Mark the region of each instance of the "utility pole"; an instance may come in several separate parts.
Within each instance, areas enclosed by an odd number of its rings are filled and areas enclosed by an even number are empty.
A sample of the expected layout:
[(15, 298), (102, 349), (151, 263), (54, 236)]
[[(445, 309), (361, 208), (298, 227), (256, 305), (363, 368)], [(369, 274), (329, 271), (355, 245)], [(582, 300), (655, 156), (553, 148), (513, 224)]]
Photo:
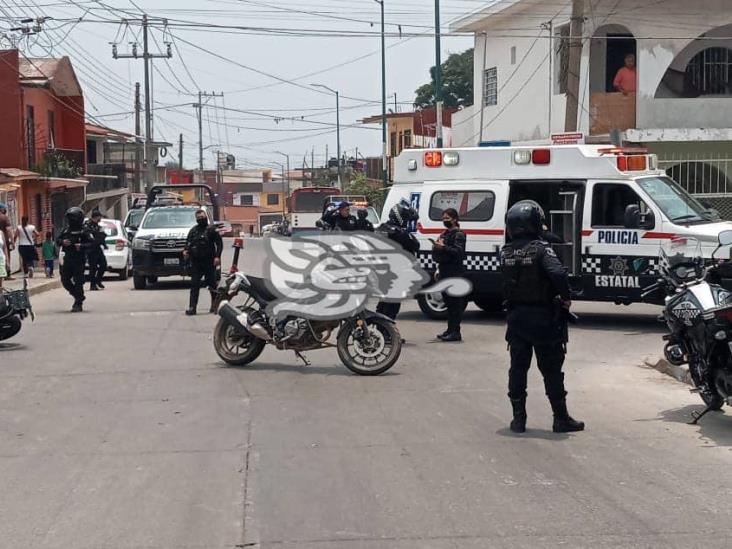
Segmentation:
[[(170, 43), (166, 41), (167, 51), (164, 53), (149, 53), (149, 19), (147, 14), (144, 14), (142, 20), (126, 20), (128, 24), (132, 22), (140, 22), (143, 30), (143, 51), (142, 58), (144, 62), (145, 109), (145, 164), (146, 162), (145, 178), (146, 186), (150, 186), (154, 183), (155, 169), (155, 163), (153, 158), (152, 135), (152, 104), (150, 74), (150, 60), (156, 58), (172, 58), (172, 47)], [(116, 43), (112, 45), (112, 55), (114, 59), (139, 59), (138, 48), (138, 43), (133, 43), (131, 54), (118, 54)]]
[(203, 172), (204, 168), (203, 159), (203, 119), (202, 114), (204, 105), (203, 100), (204, 99), (219, 97), (223, 98), (224, 96), (223, 92), (219, 93), (213, 92), (210, 93), (198, 91), (198, 102), (192, 105), (197, 109), (198, 123), (199, 149), (199, 170), (201, 173), (201, 178), (203, 178)]
[(314, 149), (314, 145), (311, 150), (311, 186), (315, 186), (315, 176), (316, 178), (315, 169)]
[(569, 58), (567, 92), (567, 105), (565, 121), (565, 131), (570, 132), (576, 132), (578, 125), (579, 97), (581, 62), (583, 43), (584, 5), (584, 0), (573, 0), (571, 23), (570, 27)]
[(381, 24), (381, 38), (382, 84), (382, 182), (384, 189), (388, 184), (388, 161), (387, 154), (388, 150), (387, 143), (387, 105), (386, 82), (386, 57), (385, 34), (385, 27), (384, 0), (374, 0), (380, 4)]
[(179, 136), (179, 170), (183, 171), (183, 158), (184, 138), (182, 132)]
[(341, 166), (341, 153), (340, 130), (340, 119), (339, 96), (339, 92), (327, 86), (320, 84), (310, 84), (314, 87), (322, 88), (335, 94), (336, 98), (336, 114), (337, 136), (337, 150), (338, 164), (337, 168), (338, 186), (342, 189)]
[(141, 181), (142, 163), (143, 155), (141, 145), (142, 143), (140, 137), (142, 131), (141, 126), (141, 114), (142, 108), (141, 104), (140, 83), (138, 82), (135, 86), (135, 162), (134, 185), (134, 193), (140, 193), (142, 189)]
[(441, 57), (440, 4), (440, 0), (435, 0), (435, 37), (436, 41), (435, 50), (436, 59), (435, 72), (435, 94), (436, 116), (436, 134), (437, 148), (443, 148), (443, 131), (442, 110), (443, 106)]
[(291, 188), (290, 173), (290, 156), (287, 154), (279, 151), (275, 151), (275, 153), (286, 157), (287, 167), (286, 184), (283, 176), (283, 206), (282, 204), (283, 218), (286, 215), (285, 204)]

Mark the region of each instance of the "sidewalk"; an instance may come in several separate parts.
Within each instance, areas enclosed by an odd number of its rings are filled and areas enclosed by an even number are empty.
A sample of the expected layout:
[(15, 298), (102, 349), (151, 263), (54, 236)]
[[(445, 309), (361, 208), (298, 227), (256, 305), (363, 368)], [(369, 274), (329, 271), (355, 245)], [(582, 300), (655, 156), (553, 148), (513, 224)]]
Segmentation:
[[(35, 295), (61, 287), (61, 284), (58, 271), (58, 265), (56, 269), (55, 278), (46, 278), (43, 268), (37, 264), (34, 278), (28, 280), (28, 288), (31, 295)], [(22, 272), (15, 273), (19, 268), (19, 257), (17, 251), (11, 252), (12, 266), (12, 276), (15, 280), (3, 280), (3, 288), (11, 291), (15, 290), (19, 290), (23, 288), (24, 281)]]

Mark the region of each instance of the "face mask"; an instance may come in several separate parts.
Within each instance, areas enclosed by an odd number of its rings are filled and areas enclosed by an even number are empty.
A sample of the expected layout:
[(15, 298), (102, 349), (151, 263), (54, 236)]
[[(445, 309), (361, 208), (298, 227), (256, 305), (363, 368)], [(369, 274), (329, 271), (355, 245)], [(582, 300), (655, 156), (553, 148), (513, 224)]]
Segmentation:
[(204, 227), (208, 225), (208, 220), (205, 218), (199, 218), (201, 219), (197, 219), (197, 224), (202, 227)]
[(444, 226), (449, 229), (450, 228), (452, 228), (453, 224), (453, 222), (451, 221), (443, 221)]

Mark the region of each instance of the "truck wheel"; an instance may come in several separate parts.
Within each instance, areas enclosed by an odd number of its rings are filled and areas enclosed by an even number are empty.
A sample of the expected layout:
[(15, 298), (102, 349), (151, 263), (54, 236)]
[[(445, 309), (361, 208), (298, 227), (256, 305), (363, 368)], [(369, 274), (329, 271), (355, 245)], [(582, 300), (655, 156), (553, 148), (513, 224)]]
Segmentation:
[(434, 294), (419, 294), (417, 298), (418, 304), (422, 312), (429, 318), (435, 320), (443, 320), (447, 318), (447, 310), (441, 293), (436, 293)]
[(479, 298), (474, 300), (475, 305), (479, 308), (485, 312), (490, 313), (498, 313), (502, 312), (503, 308), (503, 303), (501, 299), (496, 297), (484, 298)]
[(147, 283), (147, 279), (146, 277), (133, 272), (133, 285), (136, 290), (145, 290)]
[(120, 280), (123, 281), (127, 280), (129, 277), (128, 269), (126, 267), (124, 268), (118, 272)]

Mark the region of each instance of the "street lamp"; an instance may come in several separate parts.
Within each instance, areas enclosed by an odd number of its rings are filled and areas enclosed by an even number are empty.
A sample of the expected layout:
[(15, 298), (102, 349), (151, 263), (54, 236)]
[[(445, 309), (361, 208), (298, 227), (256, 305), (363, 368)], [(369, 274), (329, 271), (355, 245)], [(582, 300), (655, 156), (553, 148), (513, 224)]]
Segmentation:
[(285, 204), (291, 188), (290, 173), (290, 159), (288, 154), (278, 151), (274, 151), (275, 153), (286, 157), (287, 161), (287, 171), (286, 184), (285, 182), (285, 178), (283, 178), (283, 205), (282, 203), (283, 219), (286, 214)]
[[(338, 165), (338, 186), (342, 191), (341, 170), (341, 152), (340, 133), (339, 100), (339, 92), (321, 84), (317, 84), (313, 83), (311, 86), (325, 89), (335, 94), (336, 98), (336, 107), (337, 129), (337, 143)], [(326, 163), (329, 161), (326, 159)]]
[(381, 42), (382, 64), (382, 179), (384, 189), (388, 185), (387, 170), (387, 108), (386, 103), (387, 99), (386, 90), (386, 62), (385, 31), (384, 0), (374, 0), (380, 4), (381, 18)]

